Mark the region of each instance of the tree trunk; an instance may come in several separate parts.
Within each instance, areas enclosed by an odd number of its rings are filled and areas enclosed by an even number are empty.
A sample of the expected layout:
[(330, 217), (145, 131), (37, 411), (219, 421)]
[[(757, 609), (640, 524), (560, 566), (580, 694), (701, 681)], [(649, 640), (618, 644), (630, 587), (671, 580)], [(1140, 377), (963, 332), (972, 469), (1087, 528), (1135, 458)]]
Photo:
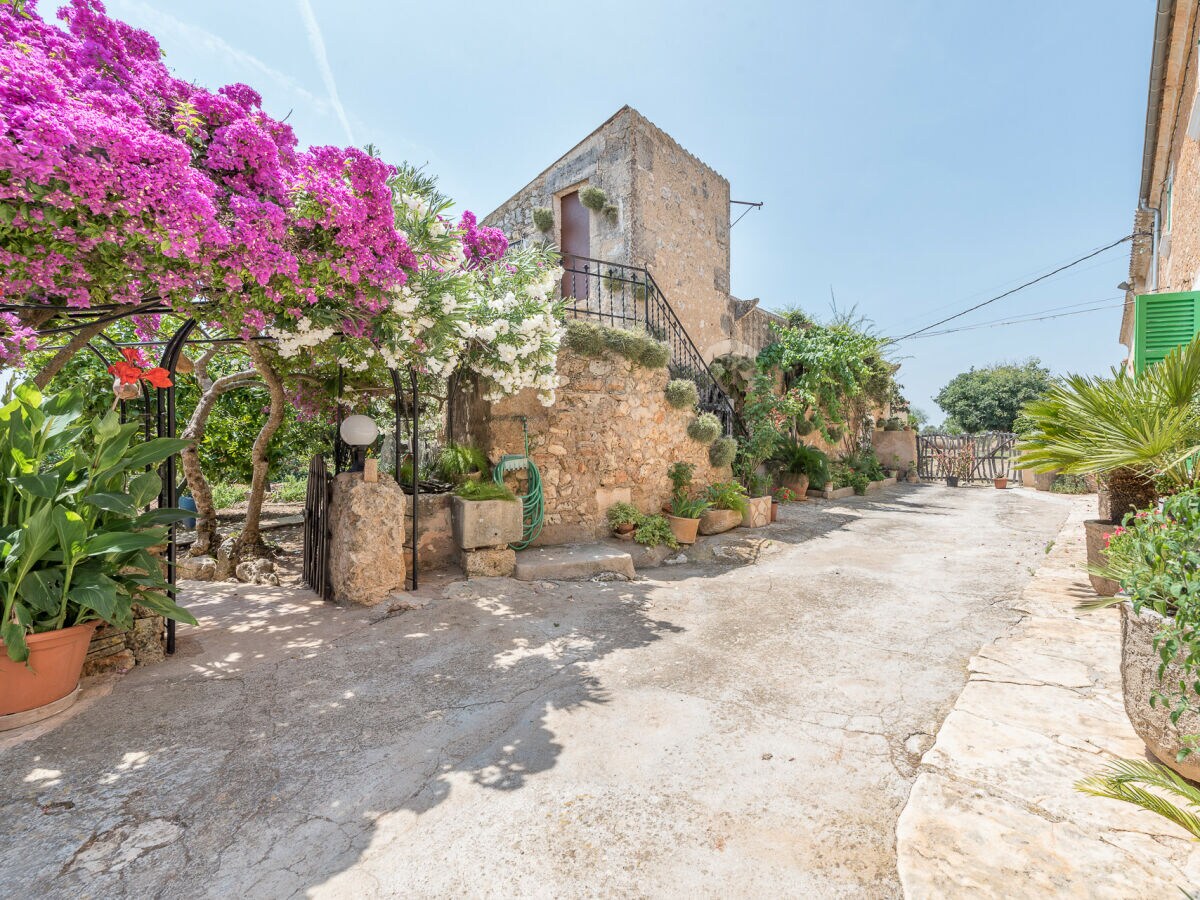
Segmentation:
[(86, 346), (90, 340), (101, 333), (109, 323), (88, 324), (72, 335), (65, 346), (55, 354), (33, 379), (35, 384), (41, 390), (45, 390), (54, 376), (60, 371), (72, 357)]
[(270, 443), (283, 421), (285, 409), (285, 396), (282, 380), (271, 364), (261, 345), (248, 340), (245, 345), (258, 372), (266, 384), (270, 394), (270, 408), (268, 416), (255, 441), (252, 453), (252, 476), (245, 522), (235, 550), (235, 563), (248, 553), (253, 553), (261, 549), (260, 521), (269, 472), (268, 450)]
[(202, 392), (196, 407), (181, 437), (192, 442), (181, 454), (182, 468), (197, 508), (196, 540), (190, 552), (193, 556), (213, 553), (216, 549), (217, 515), (210, 485), (202, 469), (198, 448), (204, 437), (207, 420), (219, 396), (232, 389), (258, 383), (258, 374), (253, 370), (240, 371), (214, 380), (207, 378), (207, 365), (215, 350), (209, 350), (195, 365), (194, 372)]
[(1158, 492), (1152, 479), (1134, 469), (1119, 468), (1105, 474), (1103, 480), (1110, 496), (1110, 516), (1108, 521), (1114, 524), (1120, 524), (1128, 513), (1151, 508), (1158, 502)]

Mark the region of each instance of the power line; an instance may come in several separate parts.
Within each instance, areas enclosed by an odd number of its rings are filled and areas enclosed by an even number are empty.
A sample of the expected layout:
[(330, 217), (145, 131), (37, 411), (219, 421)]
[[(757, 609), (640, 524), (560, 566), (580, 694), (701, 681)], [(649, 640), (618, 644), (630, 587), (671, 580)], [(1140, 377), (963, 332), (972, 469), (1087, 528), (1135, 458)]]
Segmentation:
[(1125, 242), (1132, 240), (1135, 235), (1130, 234), (1071, 262), (991, 298), (915, 331), (892, 340), (892, 344), (920, 335), (948, 322), (961, 317), (990, 304), (998, 301), (1077, 265)]
[(1115, 301), (1125, 302), (1120, 295), (1091, 299), (1059, 306), (1033, 310), (1022, 313), (1013, 313), (996, 319), (954, 327), (937, 333), (964, 331), (1008, 321), (1017, 321), (1024, 318), (1040, 317), (1046, 314), (1062, 312), (1100, 304), (1106, 305)]
[(1123, 299), (1117, 302), (1111, 302), (1084, 309), (1063, 313), (990, 322), (933, 332), (922, 333), (914, 336), (922, 338), (947, 335), (981, 328), (996, 327), (1019, 324), (1024, 324), (1108, 310), (1124, 305), (1126, 301)]

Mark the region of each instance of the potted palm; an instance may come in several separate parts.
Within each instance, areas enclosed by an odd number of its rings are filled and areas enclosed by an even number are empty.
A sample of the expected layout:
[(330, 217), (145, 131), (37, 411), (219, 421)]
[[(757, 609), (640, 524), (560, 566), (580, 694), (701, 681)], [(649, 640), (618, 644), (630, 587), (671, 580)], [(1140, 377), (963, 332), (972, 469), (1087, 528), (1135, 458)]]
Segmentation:
[[(1070, 375), (1056, 383), (1044, 397), (1025, 406), (1022, 419), (1023, 433), (1017, 466), (1046, 476), (1059, 472), (1079, 475), (1096, 474), (1107, 499), (1107, 514), (1085, 522), (1089, 566), (1103, 566), (1106, 540), (1128, 514), (1153, 507), (1160, 496), (1187, 490), (1197, 485), (1200, 469), (1192, 462), (1200, 446), (1200, 416), (1193, 399), (1200, 394), (1200, 337), (1174, 351), (1135, 378), (1115, 369), (1110, 377)], [(1103, 596), (1112, 593), (1112, 581), (1092, 573), (1092, 587)]]
[(0, 570), (3, 616), (0, 628), (0, 717), (35, 710), (57, 711), (75, 689), (93, 632), (100, 623), (132, 628), (135, 604), (170, 619), (195, 624), (194, 618), (170, 599), (161, 559), (155, 552), (168, 541), (167, 526), (188, 516), (182, 509), (153, 508), (163, 484), (152, 468), (188, 445), (186, 441), (163, 438), (140, 441), (140, 423), (121, 424), (117, 412), (85, 419), (83, 397), (75, 391), (46, 396), (30, 383), (10, 390), (0, 412), (0, 551), (9, 563)]
[(787, 488), (800, 496), (805, 496), (810, 484), (825, 485), (830, 479), (830, 461), (827, 455), (818, 448), (793, 439), (785, 439), (780, 441), (776, 449), (774, 459), (779, 466), (778, 480), (779, 486)]
[(465, 480), (480, 481), (483, 473), (489, 469), (487, 458), (481, 450), (473, 446), (449, 442), (438, 454), (436, 468), (440, 477), (449, 484), (458, 484)]

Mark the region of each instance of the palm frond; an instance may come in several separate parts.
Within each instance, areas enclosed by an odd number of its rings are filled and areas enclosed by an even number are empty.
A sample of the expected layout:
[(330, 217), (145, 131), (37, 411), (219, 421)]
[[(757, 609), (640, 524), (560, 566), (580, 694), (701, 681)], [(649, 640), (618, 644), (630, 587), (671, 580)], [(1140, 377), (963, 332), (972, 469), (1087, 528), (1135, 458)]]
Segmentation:
[[(1083, 793), (1128, 802), (1175, 822), (1200, 841), (1200, 789), (1188, 783), (1168, 767), (1142, 760), (1122, 759), (1114, 762), (1100, 772), (1076, 782), (1075, 788)], [(1154, 788), (1178, 798), (1197, 812), (1182, 808), (1169, 798), (1145, 789)]]

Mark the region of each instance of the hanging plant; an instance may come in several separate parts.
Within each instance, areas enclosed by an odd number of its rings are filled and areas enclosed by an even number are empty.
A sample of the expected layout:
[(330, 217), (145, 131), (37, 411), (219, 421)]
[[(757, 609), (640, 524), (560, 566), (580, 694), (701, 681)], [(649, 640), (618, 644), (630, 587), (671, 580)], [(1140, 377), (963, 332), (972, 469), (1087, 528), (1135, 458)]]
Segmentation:
[(554, 218), (552, 210), (546, 207), (535, 207), (532, 214), (533, 222), (538, 231), (545, 233), (552, 231), (554, 224)]
[(608, 198), (606, 193), (601, 188), (590, 185), (581, 190), (579, 194), (579, 198), (582, 205), (586, 208), (594, 212), (602, 212), (608, 203)]
[(668, 383), (665, 391), (668, 404), (677, 409), (694, 409), (699, 401), (699, 395), (696, 383), (689, 379), (674, 379)]
[(614, 203), (610, 203), (606, 202), (601, 211), (610, 224), (616, 225), (619, 219), (619, 207)]
[(687, 433), (690, 438), (704, 445), (712, 444), (720, 435), (722, 430), (720, 421), (713, 413), (703, 412), (687, 426)]

